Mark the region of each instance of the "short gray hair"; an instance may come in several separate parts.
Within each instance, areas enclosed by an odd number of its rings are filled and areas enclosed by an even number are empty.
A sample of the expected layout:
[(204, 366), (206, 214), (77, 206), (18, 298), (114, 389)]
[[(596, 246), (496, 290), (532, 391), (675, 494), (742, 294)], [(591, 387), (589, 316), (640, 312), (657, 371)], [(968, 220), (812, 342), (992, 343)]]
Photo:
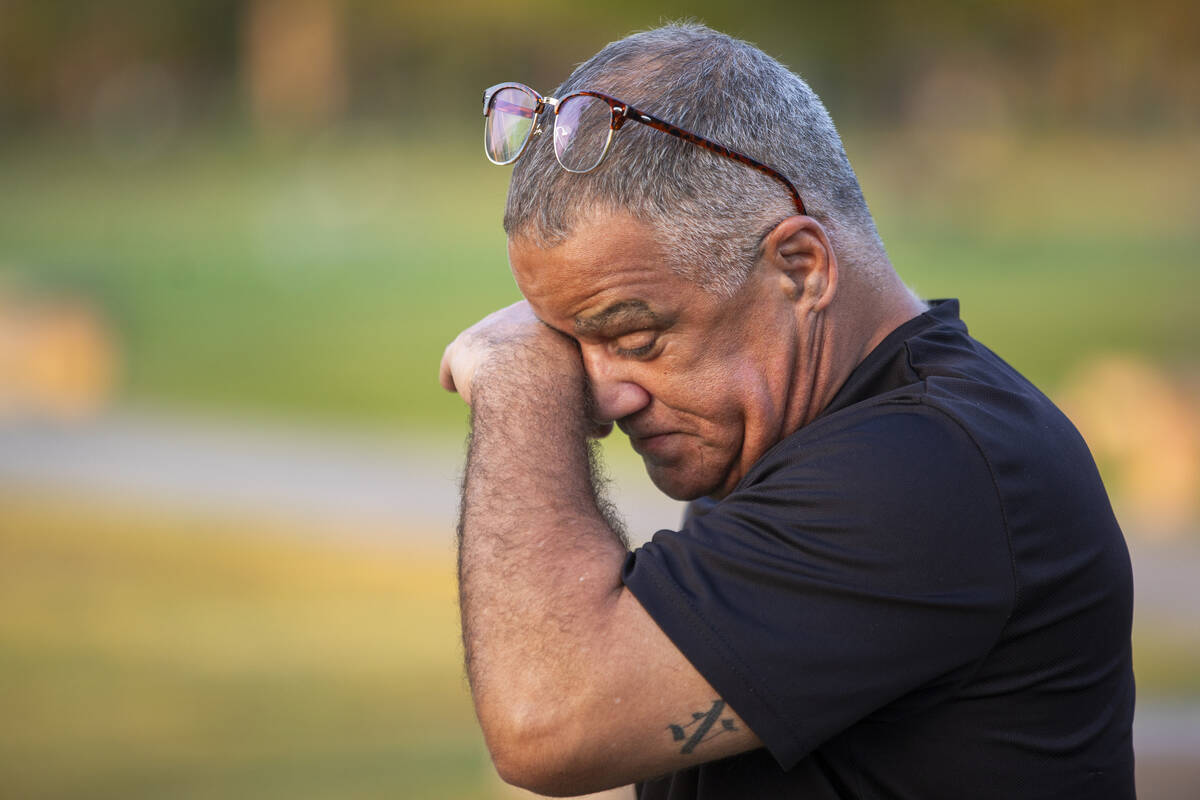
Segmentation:
[[(808, 213), (824, 225), (841, 260), (859, 262), (867, 271), (884, 249), (835, 126), (820, 99), (801, 78), (752, 45), (696, 24), (672, 24), (611, 43), (582, 65), (553, 94), (556, 98), (581, 88), (604, 92), (774, 167), (791, 179), (804, 200)], [(734, 161), (632, 121), (621, 128), (603, 165), (581, 176), (561, 169), (554, 159), (551, 136), (535, 136), (513, 170), (503, 226), (510, 237), (525, 237), (546, 248), (567, 240), (577, 222), (593, 214), (623, 211), (655, 228), (675, 271), (720, 295), (732, 294), (744, 281), (758, 259), (763, 237), (780, 221), (796, 213), (790, 197), (778, 181)]]

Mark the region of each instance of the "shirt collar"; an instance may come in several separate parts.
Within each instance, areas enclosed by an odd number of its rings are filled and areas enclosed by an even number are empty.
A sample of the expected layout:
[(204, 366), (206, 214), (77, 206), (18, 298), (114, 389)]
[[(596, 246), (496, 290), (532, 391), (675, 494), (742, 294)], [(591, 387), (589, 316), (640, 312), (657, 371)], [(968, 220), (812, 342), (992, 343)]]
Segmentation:
[(936, 327), (947, 326), (966, 334), (966, 327), (959, 317), (959, 301), (955, 299), (927, 300), (928, 310), (898, 326), (881, 341), (852, 372), (829, 403), (818, 415), (818, 419), (874, 396), (911, 383), (916, 379), (907, 361), (905, 342)]

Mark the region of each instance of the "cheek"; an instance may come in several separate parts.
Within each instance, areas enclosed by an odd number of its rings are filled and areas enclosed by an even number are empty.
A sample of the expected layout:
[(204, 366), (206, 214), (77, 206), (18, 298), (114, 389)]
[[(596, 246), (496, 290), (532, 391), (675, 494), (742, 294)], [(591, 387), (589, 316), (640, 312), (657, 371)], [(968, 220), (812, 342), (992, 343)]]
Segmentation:
[(703, 373), (703, 379), (697, 383), (693, 396), (694, 407), (714, 428), (713, 435), (725, 445), (742, 441), (749, 431), (756, 431), (777, 426), (786, 404), (786, 384), (772, 364), (747, 352), (737, 352), (722, 358), (714, 358)]
[(746, 395), (755, 393), (761, 380), (759, 367), (743, 351), (710, 351), (696, 369), (695, 396), (697, 405), (709, 410), (715, 419), (727, 423), (735, 418), (740, 418)]
[(770, 360), (773, 355), (786, 356), (783, 352), (775, 353), (776, 348), (764, 348), (761, 343), (772, 341), (775, 337), (762, 330), (763, 325), (737, 324), (738, 320), (725, 320), (701, 334), (669, 340), (658, 358), (644, 385), (648, 392), (665, 405), (700, 420), (713, 438), (723, 442), (741, 438), (741, 430), (750, 418), (758, 416), (773, 405), (771, 393), (773, 366)]
[(657, 395), (663, 403), (677, 410), (710, 422), (724, 421), (729, 415), (728, 407), (732, 398), (729, 389), (731, 383), (729, 366), (712, 357), (707, 357), (698, 360), (680, 361), (665, 364), (663, 375)]

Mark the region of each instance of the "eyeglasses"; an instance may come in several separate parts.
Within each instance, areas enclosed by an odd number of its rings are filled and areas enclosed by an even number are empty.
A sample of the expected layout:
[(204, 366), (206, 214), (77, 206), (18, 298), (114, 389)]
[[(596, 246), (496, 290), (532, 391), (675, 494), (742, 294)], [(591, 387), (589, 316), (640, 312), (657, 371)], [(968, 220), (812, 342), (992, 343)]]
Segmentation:
[(485, 119), (485, 153), (491, 162), (498, 165), (512, 164), (521, 156), (533, 136), (543, 131), (537, 119), (550, 106), (554, 111), (553, 143), (556, 157), (563, 169), (573, 173), (586, 173), (598, 167), (608, 152), (616, 132), (630, 119), (751, 167), (779, 181), (787, 190), (800, 214), (807, 214), (803, 201), (793, 184), (777, 170), (720, 144), (678, 127), (605, 94), (591, 91), (573, 92), (560, 99), (542, 96), (532, 89), (520, 83), (502, 83), (486, 89), (483, 96), (483, 112)]

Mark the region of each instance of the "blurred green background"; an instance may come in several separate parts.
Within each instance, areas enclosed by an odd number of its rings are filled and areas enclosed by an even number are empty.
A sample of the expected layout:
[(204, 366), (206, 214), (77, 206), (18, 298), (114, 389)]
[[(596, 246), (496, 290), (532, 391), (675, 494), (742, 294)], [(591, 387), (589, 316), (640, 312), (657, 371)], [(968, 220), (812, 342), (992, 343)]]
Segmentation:
[[(1196, 529), (1200, 474), (1200, 269), (1200, 5), (1180, 2), (786, 2), (742, 3), (369, 2), (365, 0), (113, 0), (91, 3), (0, 0), (0, 708), (0, 786), (12, 797), (499, 797), (460, 676), (449, 525), (321, 516), (279, 502), (179, 506), (162, 489), (104, 482), (147, 455), (131, 445), (87, 472), (69, 443), (117, 440), (152, 419), (161, 445), (147, 470), (168, 474), (187, 457), (193, 420), (235, 431), (280, 428), (298, 440), (345, 434), (387, 444), (395, 464), (419, 465), (460, 452), (465, 413), (434, 380), (441, 349), (463, 326), (518, 296), (506, 266), (500, 221), (508, 173), (482, 158), (481, 88), (514, 79), (548, 91), (608, 40), (685, 15), (757, 43), (809, 80), (831, 108), (898, 271), (925, 297), (958, 296), (971, 331), (1060, 401), (1093, 446), (1132, 544), (1139, 583), (1159, 587), (1139, 608), (1135, 640), (1141, 696), (1170, 707), (1200, 708), (1200, 602), (1182, 572), (1200, 566)], [(1185, 796), (1197, 784), (1167, 749), (1142, 759), (1144, 797)], [(637, 468), (618, 441), (609, 448), (618, 474)], [(45, 446), (45, 435), (68, 437), (61, 449)]]

